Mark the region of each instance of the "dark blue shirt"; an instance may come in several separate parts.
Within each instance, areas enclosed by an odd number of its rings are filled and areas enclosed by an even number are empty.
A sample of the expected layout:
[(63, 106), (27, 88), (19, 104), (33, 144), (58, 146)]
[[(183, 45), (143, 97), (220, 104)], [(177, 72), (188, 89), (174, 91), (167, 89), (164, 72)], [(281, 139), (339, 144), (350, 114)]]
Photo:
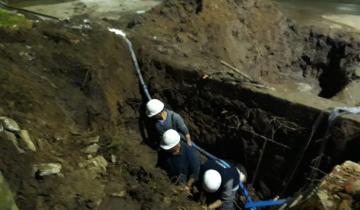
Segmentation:
[(187, 180), (190, 178), (198, 179), (200, 170), (200, 157), (198, 152), (194, 148), (183, 142), (180, 142), (181, 146), (180, 153), (176, 155), (173, 155), (167, 152), (162, 150), (159, 157), (159, 165), (165, 169), (171, 178), (178, 178), (177, 182), (180, 184), (186, 184)]
[(217, 171), (220, 173), (222, 180), (221, 185), (219, 189), (216, 193), (220, 195), (222, 200), (226, 201), (227, 200), (232, 199), (232, 192), (237, 189), (240, 183), (240, 177), (238, 172), (236, 168), (235, 167), (225, 168), (215, 160), (210, 160), (201, 166), (201, 173), (200, 171), (201, 177), (202, 177), (207, 170), (212, 169)]
[(178, 114), (177, 113), (170, 110), (165, 110), (167, 113), (167, 117), (165, 120), (161, 121), (156, 121), (155, 126), (155, 127), (160, 138), (161, 138), (164, 132), (170, 129), (173, 129), (177, 131), (180, 135), (182, 139), (185, 139), (185, 136), (190, 133), (182, 117)]

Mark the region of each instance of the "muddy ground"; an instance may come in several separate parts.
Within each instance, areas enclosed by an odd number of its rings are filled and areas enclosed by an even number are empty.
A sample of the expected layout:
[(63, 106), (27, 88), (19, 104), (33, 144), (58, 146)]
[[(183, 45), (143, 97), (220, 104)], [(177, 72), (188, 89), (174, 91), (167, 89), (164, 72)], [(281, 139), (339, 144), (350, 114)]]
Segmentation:
[[(360, 57), (360, 41), (357, 34), (322, 29), (298, 27), (296, 23), (285, 17), (270, 3), (260, 0), (169, 0), (145, 14), (131, 19), (105, 22), (125, 29), (134, 43), (147, 82), (153, 95), (162, 99), (173, 109), (181, 113), (190, 127), (195, 141), (220, 157), (244, 164), (248, 169), (250, 177), (253, 177), (265, 137), (286, 146), (270, 144), (254, 184), (260, 198), (270, 198), (276, 195), (290, 195), (306, 182), (304, 175), (310, 174), (308, 166), (320, 145), (315, 145), (290, 186), (285, 182), (296, 157), (294, 151), (299, 151), (311, 132), (311, 127), (318, 114), (313, 109), (293, 104), (281, 99), (275, 99), (269, 94), (260, 94), (242, 87), (252, 87), (274, 91), (283, 90), (302, 93), (311, 100), (320, 97), (341, 101), (349, 101), (348, 95), (341, 95), (347, 87), (353, 87), (350, 95), (355, 95)], [(176, 193), (163, 172), (155, 167), (156, 152), (147, 145), (140, 134), (141, 122), (140, 116), (143, 100), (126, 46), (103, 26), (97, 25), (98, 20), (90, 20), (90, 24), (81, 20), (87, 16), (61, 23), (35, 22), (31, 29), (0, 29), (0, 116), (7, 116), (17, 121), (22, 128), (28, 130), (37, 148), (36, 152), (17, 154), (13, 146), (2, 137), (0, 168), (16, 196), (16, 201), (20, 209), (107, 209), (185, 209), (199, 209), (198, 205), (182, 194)], [(34, 176), (33, 165), (39, 163), (59, 163), (63, 166), (61, 174), (42, 177)], [(344, 159), (355, 159), (353, 150), (348, 156), (332, 155), (324, 168), (329, 171), (334, 164)], [(340, 122), (339, 127), (346, 126), (348, 133), (336, 131), (337, 137), (347, 138), (360, 130), (355, 126)], [(98, 151), (88, 153), (83, 150), (94, 143), (100, 146)], [(320, 138), (326, 128), (324, 122), (315, 137)], [(360, 102), (352, 97), (348, 104), (356, 105)], [(338, 144), (329, 150), (337, 149)]]

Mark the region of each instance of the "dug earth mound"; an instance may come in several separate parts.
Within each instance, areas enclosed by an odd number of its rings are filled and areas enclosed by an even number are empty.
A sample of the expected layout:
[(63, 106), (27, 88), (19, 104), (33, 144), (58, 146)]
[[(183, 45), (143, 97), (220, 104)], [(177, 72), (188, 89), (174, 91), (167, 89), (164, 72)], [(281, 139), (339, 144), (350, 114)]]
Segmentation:
[[(257, 198), (266, 199), (296, 195), (319, 189), (319, 193), (332, 192), (329, 187), (318, 188), (318, 180), (345, 160), (358, 161), (360, 118), (355, 116), (341, 116), (329, 126), (328, 116), (333, 107), (360, 104), (356, 92), (359, 75), (360, 41), (356, 33), (301, 27), (285, 17), (267, 0), (168, 0), (144, 14), (131, 19), (124, 27), (125, 20), (111, 21), (116, 26), (123, 26), (133, 44), (152, 96), (164, 100), (168, 106), (184, 116), (195, 142), (210, 152), (224, 159), (244, 164), (249, 174), (248, 185), (254, 187)], [(163, 171), (155, 167), (157, 152), (145, 144), (142, 138), (143, 106), (145, 98), (139, 85), (126, 44), (102, 25), (76, 18), (67, 22), (56, 23), (35, 21), (28, 29), (0, 28), (0, 141), (0, 169), (14, 195), (17, 208), (26, 210), (99, 209), (200, 209), (199, 204), (188, 199), (186, 195), (176, 192)], [(332, 183), (347, 177), (348, 171), (358, 171), (359, 164), (351, 163), (351, 167), (336, 167), (344, 173), (335, 173), (337, 179), (324, 179), (323, 183)], [(358, 200), (358, 193), (346, 193), (346, 200)], [(310, 207), (317, 207), (322, 205), (315, 199)], [(358, 202), (347, 202), (346, 205), (358, 206)], [(15, 208), (13, 200), (9, 198), (9, 206)], [(340, 192), (348, 187), (339, 184)]]
[[(37, 210), (54, 209), (119, 209), (119, 205), (126, 209), (177, 209), (181, 208), (194, 209), (196, 205), (187, 200), (185, 196), (172, 191), (169, 181), (161, 170), (155, 168), (156, 152), (143, 145), (138, 129), (138, 111), (142, 102), (127, 46), (117, 37), (99, 25), (84, 26), (74, 22), (73, 24), (37, 23), (30, 29), (0, 29), (0, 49), (1, 53), (0, 64), (0, 117), (1, 126), (0, 137), (0, 168), (12, 191), (19, 209)], [(33, 143), (30, 147), (22, 141), (21, 131), (28, 134), (26, 139)]]

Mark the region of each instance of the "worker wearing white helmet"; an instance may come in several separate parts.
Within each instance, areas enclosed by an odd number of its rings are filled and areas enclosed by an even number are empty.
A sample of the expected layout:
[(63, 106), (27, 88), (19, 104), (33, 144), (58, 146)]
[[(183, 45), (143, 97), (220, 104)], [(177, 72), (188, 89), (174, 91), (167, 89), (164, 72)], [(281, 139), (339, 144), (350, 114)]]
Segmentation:
[(163, 135), (160, 145), (162, 151), (159, 156), (159, 165), (163, 167), (171, 178), (175, 179), (176, 183), (182, 185), (182, 189), (190, 193), (192, 187), (194, 183), (198, 180), (200, 169), (200, 157), (197, 151), (192, 147), (183, 142), (180, 141), (180, 136), (178, 132), (172, 129), (168, 129)]
[(192, 142), (190, 134), (188, 128), (184, 122), (183, 118), (177, 113), (173, 111), (166, 109), (164, 103), (157, 99), (151, 99), (146, 105), (146, 113), (148, 117), (153, 119), (157, 122), (155, 122), (155, 127), (160, 138), (166, 130), (172, 129), (176, 130), (181, 136), (181, 138), (185, 139), (190, 146)]
[(240, 182), (245, 182), (245, 175), (242, 173), (235, 167), (226, 168), (222, 166), (222, 164), (215, 160), (210, 160), (201, 166), (201, 172), (200, 172), (202, 179), (202, 185), (204, 189), (207, 193), (214, 194), (215, 200), (211, 201), (209, 205), (203, 207), (203, 209), (207, 209), (234, 210), (234, 203), (237, 191), (239, 187)]

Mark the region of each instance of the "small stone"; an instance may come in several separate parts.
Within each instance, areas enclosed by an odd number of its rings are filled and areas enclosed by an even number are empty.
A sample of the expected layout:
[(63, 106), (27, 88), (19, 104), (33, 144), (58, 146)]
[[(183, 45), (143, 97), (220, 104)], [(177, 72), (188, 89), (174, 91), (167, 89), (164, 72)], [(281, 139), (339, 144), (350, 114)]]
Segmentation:
[(143, 10), (138, 10), (140, 11), (136, 11), (136, 14), (143, 14), (147, 11)]
[(89, 160), (87, 160), (83, 163), (80, 163), (81, 166), (88, 169), (94, 174), (102, 174), (106, 173), (108, 164), (106, 160), (103, 156), (98, 156)]
[(117, 157), (116, 156), (112, 154), (111, 157), (111, 161), (114, 165), (116, 163)]
[(61, 171), (62, 167), (62, 165), (58, 163), (48, 163), (44, 164), (35, 164), (33, 167), (33, 171), (35, 176), (37, 176), (37, 175), (41, 177), (51, 175), (59, 175)]
[(53, 138), (55, 141), (60, 141), (64, 140), (64, 137), (59, 134), (55, 134)]
[(202, 76), (202, 79), (206, 79), (210, 77), (208, 76), (210, 75), (206, 74)]
[(127, 192), (125, 190), (120, 192), (114, 193), (111, 194), (112, 197), (125, 198), (127, 196)]
[(356, 76), (360, 77), (360, 64), (356, 67), (355, 74)]
[(1, 122), (5, 130), (7, 130), (13, 132), (19, 132), (20, 130), (20, 128), (16, 121), (12, 119), (2, 116), (0, 118), (0, 122)]
[(98, 143), (99, 143), (100, 140), (100, 136), (94, 136), (96, 137), (92, 137), (88, 139), (87, 143), (91, 144)]
[(83, 150), (84, 153), (87, 154), (93, 154), (97, 153), (100, 147), (99, 145), (95, 143), (95, 144), (90, 145), (84, 149)]
[(19, 134), (20, 138), (20, 139), (27, 149), (33, 152), (36, 152), (36, 148), (30, 137), (30, 136), (27, 130), (21, 130)]
[(0, 171), (0, 209), (13, 210), (18, 210), (18, 208), (16, 205), (13, 193), (11, 191), (6, 181)]

